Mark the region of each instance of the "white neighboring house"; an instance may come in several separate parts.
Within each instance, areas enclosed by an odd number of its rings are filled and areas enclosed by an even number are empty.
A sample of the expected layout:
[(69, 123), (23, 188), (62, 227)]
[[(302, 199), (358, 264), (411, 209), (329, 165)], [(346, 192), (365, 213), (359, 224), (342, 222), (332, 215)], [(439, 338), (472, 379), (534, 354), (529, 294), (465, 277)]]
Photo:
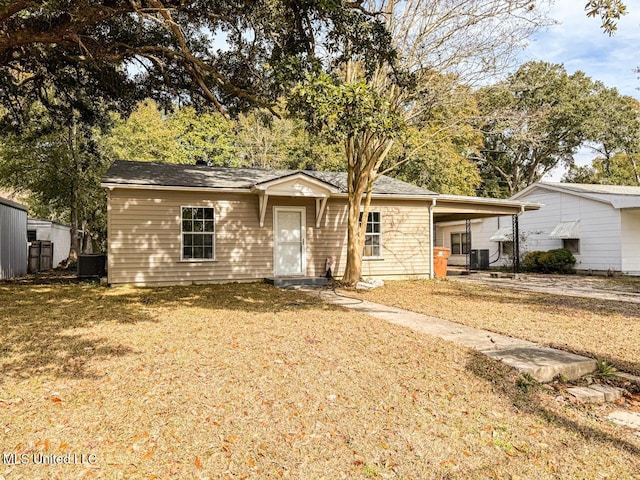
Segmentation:
[[(520, 247), (521, 257), (528, 251), (547, 250), (565, 247), (572, 251), (576, 259), (576, 269), (580, 271), (607, 272), (611, 271), (631, 275), (640, 275), (640, 187), (546, 182), (539, 182), (528, 187), (510, 198), (514, 200), (539, 203), (544, 205), (540, 210), (523, 212), (519, 217)], [(471, 249), (488, 250), (491, 266), (506, 266), (512, 263), (512, 217), (495, 217), (479, 220), (471, 220)], [(451, 265), (466, 265), (465, 222), (449, 222), (436, 226), (436, 244), (452, 248)]]
[(55, 269), (62, 261), (67, 259), (69, 254), (71, 243), (71, 239), (70, 226), (51, 221), (38, 219), (28, 218), (27, 223), (27, 240), (30, 242), (38, 240), (51, 241), (53, 245), (53, 255), (52, 264)]

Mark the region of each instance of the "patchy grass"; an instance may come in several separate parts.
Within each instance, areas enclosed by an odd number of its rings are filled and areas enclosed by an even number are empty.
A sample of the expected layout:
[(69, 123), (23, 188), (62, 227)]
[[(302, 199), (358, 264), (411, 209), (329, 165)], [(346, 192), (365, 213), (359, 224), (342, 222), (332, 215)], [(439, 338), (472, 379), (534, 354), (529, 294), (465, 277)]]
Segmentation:
[(180, 287), (149, 289), (122, 288), (106, 289), (91, 285), (0, 285), (0, 453), (59, 455), (96, 455), (94, 465), (0, 465), (0, 476), (7, 478), (298, 478), (302, 479), (377, 478), (634, 478), (640, 470), (640, 440), (625, 429), (598, 420), (605, 407), (588, 408), (564, 405), (539, 390), (526, 394), (515, 384), (518, 377), (512, 370), (471, 351), (357, 313), (322, 304), (311, 297), (258, 284)]
[(532, 292), (452, 281), (410, 281), (406, 282), (389, 282), (382, 288), (369, 292), (355, 294), (363, 298), (450, 320), (581, 354), (604, 359), (625, 371), (640, 375), (640, 304), (620, 301), (600, 300)]

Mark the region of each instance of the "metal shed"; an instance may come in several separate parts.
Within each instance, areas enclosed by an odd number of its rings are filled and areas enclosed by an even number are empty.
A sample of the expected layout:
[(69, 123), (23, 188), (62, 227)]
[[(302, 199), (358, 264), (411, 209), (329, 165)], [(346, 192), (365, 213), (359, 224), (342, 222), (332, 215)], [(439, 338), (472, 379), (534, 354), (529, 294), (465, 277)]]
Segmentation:
[(0, 279), (6, 279), (26, 275), (27, 271), (27, 207), (7, 199), (0, 197)]

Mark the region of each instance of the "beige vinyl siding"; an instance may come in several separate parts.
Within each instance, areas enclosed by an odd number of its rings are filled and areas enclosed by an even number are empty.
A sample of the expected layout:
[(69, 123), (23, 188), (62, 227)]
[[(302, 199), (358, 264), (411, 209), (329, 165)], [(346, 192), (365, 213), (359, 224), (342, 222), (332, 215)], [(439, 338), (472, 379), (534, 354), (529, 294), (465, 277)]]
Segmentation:
[(381, 211), (382, 253), (382, 258), (363, 259), (362, 276), (366, 277), (370, 276), (388, 279), (418, 277), (428, 277), (430, 269), (429, 252), (429, 214), (427, 201), (373, 201), (371, 211)]
[[(263, 228), (259, 227), (258, 208), (258, 196), (254, 194), (240, 194), (115, 188), (109, 192), (108, 229), (109, 247), (108, 254), (109, 282), (113, 284), (165, 284), (255, 280), (273, 275), (273, 226), (274, 206), (303, 206), (306, 210), (306, 252), (307, 276), (324, 276), (326, 257), (336, 256), (336, 275), (341, 276), (346, 263), (347, 213), (346, 199), (329, 199), (320, 228), (316, 228), (315, 198), (269, 197)], [(363, 276), (375, 276), (385, 278), (420, 276), (429, 276), (428, 247), (429, 243), (428, 208), (426, 202), (400, 201), (378, 201), (372, 207), (382, 213), (382, 259), (363, 260)], [(215, 208), (215, 260), (181, 261), (180, 206), (202, 206)]]

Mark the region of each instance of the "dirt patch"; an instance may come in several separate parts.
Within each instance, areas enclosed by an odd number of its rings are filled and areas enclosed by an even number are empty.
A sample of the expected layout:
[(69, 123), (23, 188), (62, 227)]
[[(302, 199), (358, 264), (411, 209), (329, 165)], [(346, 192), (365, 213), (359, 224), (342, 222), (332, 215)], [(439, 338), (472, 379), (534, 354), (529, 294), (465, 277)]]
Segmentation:
[(94, 462), (74, 465), (0, 465), (0, 474), (7, 478), (344, 478), (562, 478), (577, 477), (630, 478), (640, 467), (640, 439), (623, 428), (599, 420), (608, 407), (580, 407), (561, 404), (547, 391), (526, 394), (516, 386), (517, 375), (510, 369), (467, 350), (369, 317), (324, 304), (303, 294), (255, 284), (157, 288), (102, 288), (91, 285), (0, 286), (0, 430), (0, 451), (28, 455), (94, 454)]

